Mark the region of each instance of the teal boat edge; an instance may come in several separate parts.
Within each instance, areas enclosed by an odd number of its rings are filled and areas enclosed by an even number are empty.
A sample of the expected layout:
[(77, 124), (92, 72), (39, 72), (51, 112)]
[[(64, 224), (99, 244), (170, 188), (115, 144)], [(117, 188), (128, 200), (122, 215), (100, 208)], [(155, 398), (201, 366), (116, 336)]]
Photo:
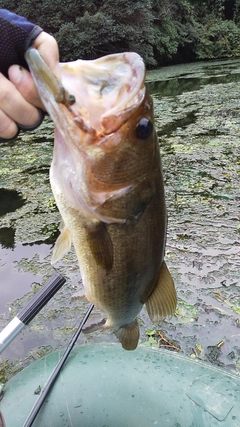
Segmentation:
[[(34, 427), (144, 427), (152, 426), (171, 427), (240, 427), (240, 377), (225, 370), (170, 351), (143, 347), (139, 346), (135, 351), (125, 351), (117, 344), (78, 345), (72, 351), (34, 423)], [(4, 389), (4, 394), (0, 407), (7, 427), (22, 427), (47, 380), (64, 351), (57, 351), (46, 356), (33, 363), (9, 380)]]

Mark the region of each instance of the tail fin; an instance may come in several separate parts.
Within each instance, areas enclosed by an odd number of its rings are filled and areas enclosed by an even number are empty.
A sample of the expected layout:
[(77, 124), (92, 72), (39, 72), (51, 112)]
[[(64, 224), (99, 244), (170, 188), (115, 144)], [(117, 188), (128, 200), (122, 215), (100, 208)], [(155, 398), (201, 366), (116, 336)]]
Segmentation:
[(119, 330), (115, 332), (115, 334), (119, 340), (122, 345), (123, 348), (127, 350), (133, 350), (137, 347), (139, 339), (139, 326), (137, 320), (134, 321), (134, 322), (129, 325), (124, 326), (119, 329)]

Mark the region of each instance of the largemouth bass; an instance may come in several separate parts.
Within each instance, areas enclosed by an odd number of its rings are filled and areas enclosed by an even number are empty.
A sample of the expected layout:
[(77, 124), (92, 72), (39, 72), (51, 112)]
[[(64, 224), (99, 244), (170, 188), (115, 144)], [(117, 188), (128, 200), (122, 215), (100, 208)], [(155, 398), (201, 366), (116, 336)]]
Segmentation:
[(60, 259), (73, 243), (77, 256), (87, 299), (105, 312), (105, 320), (89, 329), (113, 328), (124, 349), (135, 349), (139, 339), (139, 329), (137, 317), (145, 303), (151, 322), (158, 322), (174, 312), (176, 305), (176, 295), (173, 281), (164, 261), (167, 221), (159, 147), (154, 125), (152, 100), (145, 88), (145, 66), (140, 56), (134, 52), (110, 55), (93, 61), (80, 60), (60, 65), (61, 82), (53, 75), (44, 63), (36, 50), (31, 48), (25, 55), (42, 100), (55, 125), (55, 136), (53, 158), (50, 171), (51, 187), (62, 218), (61, 233), (56, 242), (52, 261)]

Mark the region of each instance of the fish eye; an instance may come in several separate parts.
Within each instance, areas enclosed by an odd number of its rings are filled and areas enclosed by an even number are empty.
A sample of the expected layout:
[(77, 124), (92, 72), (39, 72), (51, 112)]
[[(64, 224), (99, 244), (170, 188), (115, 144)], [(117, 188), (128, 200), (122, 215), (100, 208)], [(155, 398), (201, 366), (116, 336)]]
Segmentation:
[(141, 119), (137, 125), (135, 131), (136, 135), (139, 139), (144, 140), (148, 139), (149, 137), (152, 133), (153, 129), (153, 125), (151, 121), (147, 118), (141, 118)]

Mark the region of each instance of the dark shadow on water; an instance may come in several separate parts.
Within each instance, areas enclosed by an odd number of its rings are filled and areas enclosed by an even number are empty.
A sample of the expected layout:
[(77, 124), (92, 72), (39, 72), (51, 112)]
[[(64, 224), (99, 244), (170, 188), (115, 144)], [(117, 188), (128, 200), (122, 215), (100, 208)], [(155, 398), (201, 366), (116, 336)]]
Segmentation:
[(159, 98), (173, 96), (177, 96), (185, 92), (195, 91), (200, 89), (202, 86), (206, 85), (223, 84), (236, 82), (240, 82), (240, 73), (234, 73), (236, 74), (218, 75), (214, 76), (214, 75), (204, 78), (194, 77), (185, 78), (187, 77), (176, 77), (163, 81), (159, 81), (147, 82), (146, 85), (151, 95), (158, 95)]
[(10, 249), (14, 249), (15, 230), (11, 227), (4, 227), (0, 229), (0, 244), (1, 244), (3, 248)]
[[(47, 245), (54, 246), (55, 242), (56, 242), (57, 238), (60, 234), (59, 228), (55, 229), (57, 230), (53, 230), (51, 234), (46, 238), (41, 240), (37, 240), (32, 243), (23, 243), (23, 246), (28, 246), (43, 245), (41, 244)], [(44, 229), (43, 232), (44, 234)]]
[(49, 175), (49, 165), (42, 165), (38, 167), (30, 167), (23, 170), (24, 175), (26, 173), (27, 173), (31, 175), (39, 174), (43, 174)]
[(19, 192), (15, 190), (9, 190), (1, 187), (0, 192), (0, 216), (2, 216), (10, 212), (14, 212), (15, 211), (24, 205), (26, 201), (23, 198)]
[[(14, 250), (15, 246), (15, 229), (11, 227), (3, 227), (1, 228), (0, 229), (0, 245), (5, 249), (9, 249)], [(49, 235), (49, 237), (42, 240), (39, 240), (32, 243), (22, 243), (23, 247), (26, 246), (30, 246), (43, 245), (41, 244), (53, 246), (56, 240), (59, 235), (59, 231), (58, 229), (54, 231), (53, 231), (51, 235)]]
[(168, 137), (178, 128), (183, 128), (188, 126), (196, 121), (196, 112), (198, 111), (192, 111), (183, 118), (175, 120), (175, 121), (168, 124), (162, 127), (160, 131), (157, 132), (158, 136), (164, 136)]

